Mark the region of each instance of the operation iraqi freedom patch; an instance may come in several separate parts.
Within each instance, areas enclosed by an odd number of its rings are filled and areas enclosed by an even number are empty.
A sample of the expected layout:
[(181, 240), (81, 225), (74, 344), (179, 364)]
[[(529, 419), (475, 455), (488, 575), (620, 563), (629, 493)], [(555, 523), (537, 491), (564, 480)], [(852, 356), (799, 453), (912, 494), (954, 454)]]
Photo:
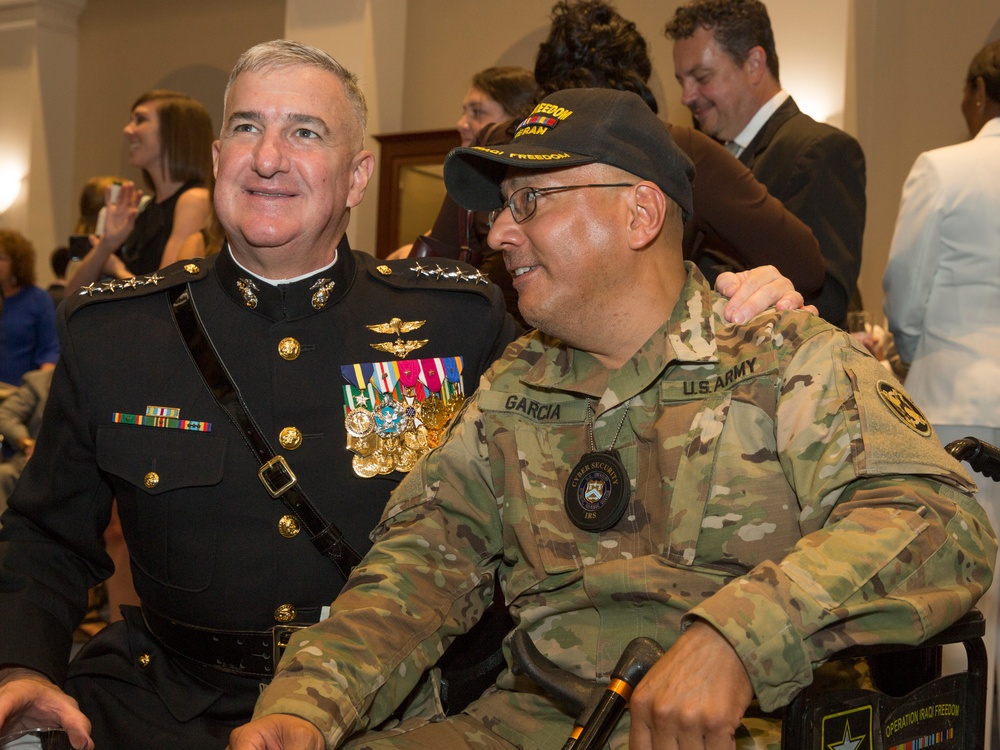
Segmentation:
[(886, 381), (878, 381), (877, 386), (878, 393), (882, 400), (897, 418), (920, 435), (927, 437), (931, 435), (931, 426), (923, 414), (908, 396), (894, 385)]

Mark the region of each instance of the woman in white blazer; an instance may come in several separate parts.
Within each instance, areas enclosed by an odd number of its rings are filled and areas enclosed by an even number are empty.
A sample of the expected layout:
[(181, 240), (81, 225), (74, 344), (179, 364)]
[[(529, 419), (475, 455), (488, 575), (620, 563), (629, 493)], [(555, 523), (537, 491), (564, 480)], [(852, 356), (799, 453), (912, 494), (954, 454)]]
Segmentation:
[[(906, 389), (934, 426), (942, 443), (970, 435), (1000, 445), (1000, 40), (981, 49), (969, 66), (961, 107), (972, 140), (924, 153), (917, 158), (904, 185), (896, 226), (884, 279), (885, 311), (900, 357), (911, 365), (906, 380)], [(998, 630), (998, 585), (994, 585), (977, 605), (987, 618), (987, 651), (996, 676), (996, 634)], [(1000, 484), (981, 478), (979, 498), (996, 530), (1000, 516)], [(994, 704), (994, 679), (990, 681), (987, 729)]]

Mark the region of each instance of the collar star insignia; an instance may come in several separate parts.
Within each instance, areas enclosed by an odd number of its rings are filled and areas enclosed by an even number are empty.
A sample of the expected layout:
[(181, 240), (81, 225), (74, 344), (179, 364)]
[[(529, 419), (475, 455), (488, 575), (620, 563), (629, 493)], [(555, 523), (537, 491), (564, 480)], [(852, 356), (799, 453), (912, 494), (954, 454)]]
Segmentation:
[(463, 276), (463, 280), (470, 281), (476, 284), (483, 283), (488, 284), (490, 283), (489, 278), (485, 275), (478, 269), (476, 269), (475, 273)]

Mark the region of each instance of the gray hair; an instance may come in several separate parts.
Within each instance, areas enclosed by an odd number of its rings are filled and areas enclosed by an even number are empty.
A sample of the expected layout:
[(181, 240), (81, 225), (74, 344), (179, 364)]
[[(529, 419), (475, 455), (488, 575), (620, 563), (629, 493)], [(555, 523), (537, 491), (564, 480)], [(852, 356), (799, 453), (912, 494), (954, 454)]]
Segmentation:
[(224, 109), (228, 104), (228, 98), (230, 90), (239, 75), (245, 72), (269, 71), (292, 66), (305, 66), (316, 67), (331, 73), (340, 81), (354, 112), (359, 132), (363, 136), (367, 123), (367, 105), (356, 75), (348, 70), (327, 53), (315, 47), (290, 40), (280, 39), (259, 44), (249, 49), (241, 55), (232, 71), (226, 86), (224, 98)]

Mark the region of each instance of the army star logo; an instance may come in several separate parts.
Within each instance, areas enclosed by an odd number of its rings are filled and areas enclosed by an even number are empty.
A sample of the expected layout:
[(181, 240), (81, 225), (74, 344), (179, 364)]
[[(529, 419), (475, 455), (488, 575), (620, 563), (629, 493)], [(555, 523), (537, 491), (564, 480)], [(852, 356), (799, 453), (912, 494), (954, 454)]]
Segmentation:
[(858, 738), (855, 738), (850, 735), (850, 727), (845, 723), (844, 730), (844, 734), (843, 738), (839, 743), (829, 745), (830, 750), (857, 750), (866, 737), (863, 735)]
[(891, 383), (884, 381), (878, 381), (877, 386), (878, 394), (891, 411), (905, 424), (919, 434), (926, 437), (931, 435), (931, 428), (929, 423), (922, 413), (908, 396)]
[(821, 723), (821, 734), (819, 746), (826, 750), (871, 750), (874, 744), (872, 736), (873, 706), (868, 702), (839, 712), (822, 716)]

